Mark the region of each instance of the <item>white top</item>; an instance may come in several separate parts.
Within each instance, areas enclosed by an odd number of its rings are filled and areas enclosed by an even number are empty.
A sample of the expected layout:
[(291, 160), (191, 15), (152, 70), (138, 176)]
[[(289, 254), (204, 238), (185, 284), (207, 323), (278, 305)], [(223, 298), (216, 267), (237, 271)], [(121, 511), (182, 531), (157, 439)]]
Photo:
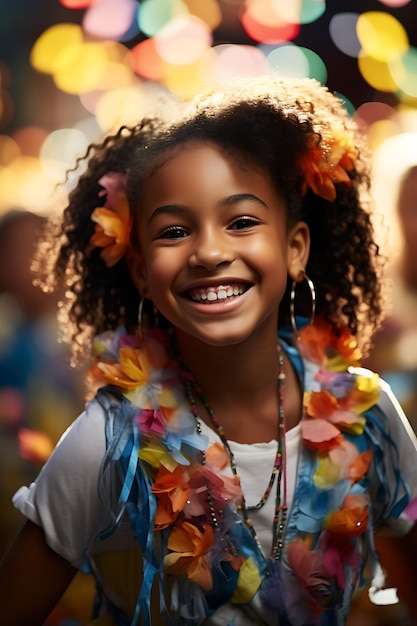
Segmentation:
[[(21, 487), (13, 498), (14, 505), (29, 519), (43, 528), (48, 543), (52, 549), (76, 566), (81, 566), (87, 545), (93, 558), (104, 552), (111, 552), (138, 547), (128, 523), (122, 523), (108, 539), (96, 541), (89, 545), (103, 521), (103, 506), (98, 491), (99, 474), (106, 448), (105, 435), (105, 412), (97, 401), (93, 400), (60, 439), (55, 450), (35, 481), (28, 487)], [(262, 496), (268, 483), (275, 458), (277, 441), (264, 443), (244, 444), (229, 442), (235, 458), (245, 498), (248, 505), (256, 504)], [(381, 382), (381, 397), (379, 403), (389, 418), (392, 430), (392, 436), (398, 447), (401, 470), (410, 487), (410, 499), (417, 497), (417, 442), (401, 408), (386, 383)], [(272, 522), (275, 505), (275, 485), (265, 505), (260, 511), (253, 511), (251, 516), (265, 555), (270, 554), (272, 537)], [(293, 499), (300, 442), (300, 425), (287, 432), (287, 498), (289, 507)], [(403, 515), (399, 520), (392, 520), (390, 526), (398, 533), (404, 534), (409, 531), (413, 523)], [(120, 596), (114, 594), (111, 588), (107, 588), (104, 580), (105, 593), (122, 609), (128, 610), (122, 590)], [(219, 441), (217, 434), (203, 422), (203, 432), (209, 436), (211, 442)], [(127, 580), (127, 573), (113, 568), (120, 580)], [(117, 502), (118, 493), (114, 492), (110, 497)], [(131, 602), (136, 597), (132, 590)], [(118, 567), (124, 567), (119, 560)]]

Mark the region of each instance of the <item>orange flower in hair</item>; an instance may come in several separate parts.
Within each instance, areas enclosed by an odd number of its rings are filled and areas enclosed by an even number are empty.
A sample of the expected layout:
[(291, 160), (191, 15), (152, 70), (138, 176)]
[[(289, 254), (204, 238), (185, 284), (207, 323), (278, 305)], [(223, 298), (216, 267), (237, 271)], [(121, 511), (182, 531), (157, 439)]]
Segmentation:
[(90, 246), (95, 247), (102, 248), (100, 255), (107, 267), (111, 267), (117, 263), (125, 254), (130, 240), (130, 234), (132, 226), (132, 220), (130, 215), (130, 211), (125, 191), (126, 185), (127, 174), (111, 172), (98, 181), (104, 188), (98, 195), (107, 197), (103, 207), (97, 207), (92, 213), (91, 218), (96, 224), (94, 233), (90, 239)]
[(334, 135), (323, 140), (320, 145), (313, 147), (306, 156), (304, 156), (301, 162), (301, 167), (305, 175), (302, 193), (304, 196), (310, 188), (317, 195), (328, 201), (333, 202), (336, 198), (336, 192), (335, 183), (351, 186), (351, 180), (348, 174), (354, 168), (354, 164), (357, 157), (357, 152), (349, 137), (340, 133), (335, 133)]

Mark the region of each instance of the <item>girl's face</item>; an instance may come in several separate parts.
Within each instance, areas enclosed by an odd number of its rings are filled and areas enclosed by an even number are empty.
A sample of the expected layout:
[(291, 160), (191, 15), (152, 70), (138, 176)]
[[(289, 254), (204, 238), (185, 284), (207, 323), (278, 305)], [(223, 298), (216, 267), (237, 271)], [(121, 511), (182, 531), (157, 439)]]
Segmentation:
[(222, 346), (238, 344), (262, 329), (276, 333), (279, 304), (286, 287), (288, 271), (294, 278), (305, 265), (308, 251), (308, 227), (301, 222), (287, 232), (285, 206), (265, 174), (240, 159), (235, 159), (215, 145), (192, 142), (183, 146), (147, 180), (141, 192), (138, 236), (140, 251), (131, 263), (132, 276), (139, 287), (146, 286), (146, 292), (159, 310), (176, 328), (179, 335), (184, 334), (211, 345)]

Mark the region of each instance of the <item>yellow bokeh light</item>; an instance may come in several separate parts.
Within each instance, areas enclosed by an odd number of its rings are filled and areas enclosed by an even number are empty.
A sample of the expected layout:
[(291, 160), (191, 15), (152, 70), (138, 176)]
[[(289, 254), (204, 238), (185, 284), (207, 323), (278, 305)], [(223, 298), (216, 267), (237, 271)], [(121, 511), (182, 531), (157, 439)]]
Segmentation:
[(373, 123), (370, 127), (368, 131), (368, 137), (370, 148), (373, 152), (385, 141), (389, 138), (397, 134), (399, 130), (397, 121), (394, 119), (387, 119), (383, 120), (379, 120)]
[(60, 54), (68, 48), (72, 48), (81, 44), (83, 38), (80, 26), (68, 23), (61, 23), (47, 29), (36, 41), (30, 53), (30, 62), (35, 69), (41, 72), (53, 74), (56, 70), (57, 66), (60, 61)]
[(221, 24), (222, 18), (221, 10), (217, 0), (183, 0), (190, 13), (206, 23), (209, 28), (213, 30)]
[(379, 61), (374, 58), (361, 53), (358, 58), (358, 67), (364, 79), (375, 89), (385, 92), (394, 92), (397, 90), (397, 86), (393, 80), (388, 67), (387, 63)]
[(213, 79), (213, 73), (214, 59), (211, 48), (195, 62), (187, 65), (181, 65), (165, 64), (165, 74), (164, 83), (171, 92), (183, 100), (189, 100), (196, 96), (201, 91), (211, 86)]
[(373, 11), (369, 11), (359, 15), (356, 26), (358, 38), (362, 47), (362, 50), (365, 55), (373, 58), (378, 61), (386, 62), (396, 57), (403, 55), (409, 46), (409, 42), (407, 33), (403, 25), (392, 15), (385, 12)]
[(147, 104), (146, 95), (140, 83), (138, 81), (137, 84), (129, 87), (114, 90), (107, 92), (101, 96), (97, 102), (95, 112), (97, 121), (103, 132), (112, 132), (116, 131), (123, 125), (133, 125), (137, 124), (147, 111)]
[(20, 156), (21, 152), (19, 145), (10, 136), (6, 135), (0, 135), (0, 166), (7, 166), (8, 164), (19, 156)]
[(98, 88), (107, 70), (108, 59), (105, 48), (102, 43), (83, 43), (66, 49), (65, 54), (60, 54), (60, 63), (54, 74), (54, 81), (58, 88), (68, 93), (76, 94), (91, 90)]
[(38, 158), (26, 156), (19, 156), (6, 167), (0, 168), (0, 186), (2, 190), (0, 201), (0, 213), (17, 207), (41, 214), (48, 214), (62, 206), (63, 190), (56, 187), (56, 181), (52, 180), (43, 168)]

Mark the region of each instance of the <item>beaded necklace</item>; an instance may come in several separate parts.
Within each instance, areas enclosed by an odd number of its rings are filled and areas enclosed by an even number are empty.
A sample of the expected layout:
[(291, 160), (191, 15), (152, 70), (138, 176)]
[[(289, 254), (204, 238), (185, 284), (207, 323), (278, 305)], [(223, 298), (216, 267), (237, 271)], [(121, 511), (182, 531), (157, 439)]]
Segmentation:
[[(279, 406), (277, 444), (277, 450), (270, 478), (264, 493), (257, 504), (248, 506), (243, 495), (239, 508), (242, 514), (244, 521), (261, 551), (262, 551), (257, 533), (249, 514), (250, 511), (261, 509), (267, 501), (275, 481), (277, 479), (274, 517), (273, 522), (273, 534), (271, 554), (272, 558), (279, 560), (283, 544), (283, 536), (287, 515), (286, 452), (285, 411), (284, 403), (285, 387), (284, 359), (281, 349), (278, 345), (278, 396)], [(238, 472), (235, 459), (229, 443), (224, 433), (223, 428), (196, 381), (187, 376), (186, 387), (192, 413), (196, 422), (196, 428), (198, 433), (202, 434), (201, 421), (196, 404), (195, 395), (196, 393), (206, 409), (213, 427), (220, 439), (228, 456), (233, 475), (238, 477)], [(217, 519), (212, 521), (217, 526)], [(205, 460), (203, 453), (203, 465)]]

